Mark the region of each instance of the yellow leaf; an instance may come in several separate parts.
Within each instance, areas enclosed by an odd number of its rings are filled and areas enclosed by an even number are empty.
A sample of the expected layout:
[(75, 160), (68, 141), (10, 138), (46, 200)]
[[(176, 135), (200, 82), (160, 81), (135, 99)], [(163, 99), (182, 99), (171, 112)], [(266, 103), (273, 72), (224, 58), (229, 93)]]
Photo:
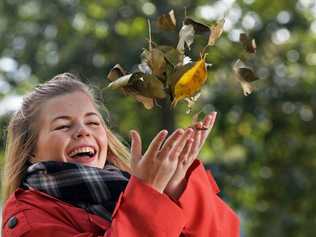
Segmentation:
[(174, 89), (173, 94), (174, 99), (173, 100), (171, 106), (175, 107), (178, 101), (182, 99), (187, 97), (191, 97), (198, 92), (207, 79), (207, 73), (206, 64), (203, 58), (195, 63), (193, 67), (186, 71), (177, 82)]

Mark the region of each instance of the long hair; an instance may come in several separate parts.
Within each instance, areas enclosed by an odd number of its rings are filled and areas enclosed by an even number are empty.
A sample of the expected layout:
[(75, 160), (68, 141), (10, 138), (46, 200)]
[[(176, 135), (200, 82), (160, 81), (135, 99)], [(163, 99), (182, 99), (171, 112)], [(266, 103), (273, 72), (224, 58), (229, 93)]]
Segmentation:
[[(10, 195), (20, 186), (21, 180), (29, 163), (32, 159), (32, 155), (35, 151), (39, 132), (38, 125), (39, 114), (43, 103), (52, 98), (74, 92), (80, 91), (88, 95), (91, 99), (98, 110), (100, 109), (100, 105), (96, 100), (94, 93), (90, 87), (80, 81), (77, 77), (70, 73), (64, 73), (56, 76), (47, 82), (36, 87), (31, 93), (24, 97), (21, 108), (11, 117), (8, 127), (5, 156), (5, 162), (2, 183), (4, 201), (7, 200)], [(130, 172), (130, 153), (126, 146), (124, 146), (115, 134), (107, 126), (103, 118), (102, 119), (102, 123), (106, 131), (108, 139), (109, 152), (113, 152), (113, 156), (108, 156), (108, 160), (120, 169)]]

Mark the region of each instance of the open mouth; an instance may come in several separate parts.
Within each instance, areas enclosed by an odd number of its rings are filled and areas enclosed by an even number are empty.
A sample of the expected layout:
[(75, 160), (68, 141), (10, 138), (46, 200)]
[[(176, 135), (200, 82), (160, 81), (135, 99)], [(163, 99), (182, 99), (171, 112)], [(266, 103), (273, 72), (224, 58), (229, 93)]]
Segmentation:
[(70, 158), (75, 159), (83, 158), (84, 160), (84, 158), (89, 159), (95, 156), (96, 154), (96, 150), (94, 148), (90, 147), (82, 147), (77, 149), (76, 149), (70, 152), (68, 155)]

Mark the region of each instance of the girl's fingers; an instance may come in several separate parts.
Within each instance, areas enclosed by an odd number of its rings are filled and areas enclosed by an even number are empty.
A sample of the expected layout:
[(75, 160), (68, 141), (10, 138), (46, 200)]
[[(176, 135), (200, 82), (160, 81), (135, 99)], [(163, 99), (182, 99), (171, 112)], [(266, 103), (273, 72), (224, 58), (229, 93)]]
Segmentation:
[(142, 142), (140, 136), (137, 131), (133, 130), (132, 129), (130, 133), (131, 139), (131, 158), (136, 161), (140, 160), (142, 153)]
[(217, 113), (215, 112), (213, 112), (211, 113), (205, 117), (204, 121), (203, 122), (203, 128), (206, 128), (206, 130), (202, 130), (201, 141), (201, 145), (203, 145), (208, 136), (214, 125), (216, 118)]
[(187, 128), (189, 129), (186, 129), (183, 135), (176, 146), (175, 145), (171, 154), (170, 152), (170, 156), (173, 160), (174, 159), (178, 157), (179, 157), (187, 142), (190, 137), (191, 137), (193, 133), (193, 129), (191, 128)]
[(190, 153), (189, 158), (192, 157), (198, 156), (197, 155), (200, 149), (201, 132), (201, 130), (199, 130), (195, 132), (194, 140), (192, 146)]
[(147, 155), (150, 157), (156, 157), (156, 156), (158, 153), (160, 148), (163, 143), (163, 142), (167, 136), (168, 132), (167, 130), (162, 130), (157, 134), (150, 144), (146, 152), (146, 156)]
[(184, 130), (182, 129), (178, 129), (171, 134), (163, 145), (160, 152), (159, 153), (159, 158), (162, 159), (169, 156), (170, 153), (173, 149), (178, 143), (180, 139), (183, 135), (184, 134)]
[(192, 147), (194, 140), (194, 138), (192, 137), (189, 139), (188, 139), (186, 143), (184, 148), (183, 149), (179, 158), (179, 162), (184, 162), (184, 164), (186, 163), (191, 152)]

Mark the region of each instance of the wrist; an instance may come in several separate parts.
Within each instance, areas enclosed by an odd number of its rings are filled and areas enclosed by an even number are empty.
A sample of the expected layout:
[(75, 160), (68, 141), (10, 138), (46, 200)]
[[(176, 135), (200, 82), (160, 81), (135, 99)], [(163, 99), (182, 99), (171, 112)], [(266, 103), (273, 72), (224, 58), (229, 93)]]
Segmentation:
[(180, 197), (184, 190), (186, 186), (186, 180), (187, 179), (183, 178), (177, 182), (172, 182), (168, 184), (165, 190), (165, 193), (172, 198), (176, 200), (177, 199)]

